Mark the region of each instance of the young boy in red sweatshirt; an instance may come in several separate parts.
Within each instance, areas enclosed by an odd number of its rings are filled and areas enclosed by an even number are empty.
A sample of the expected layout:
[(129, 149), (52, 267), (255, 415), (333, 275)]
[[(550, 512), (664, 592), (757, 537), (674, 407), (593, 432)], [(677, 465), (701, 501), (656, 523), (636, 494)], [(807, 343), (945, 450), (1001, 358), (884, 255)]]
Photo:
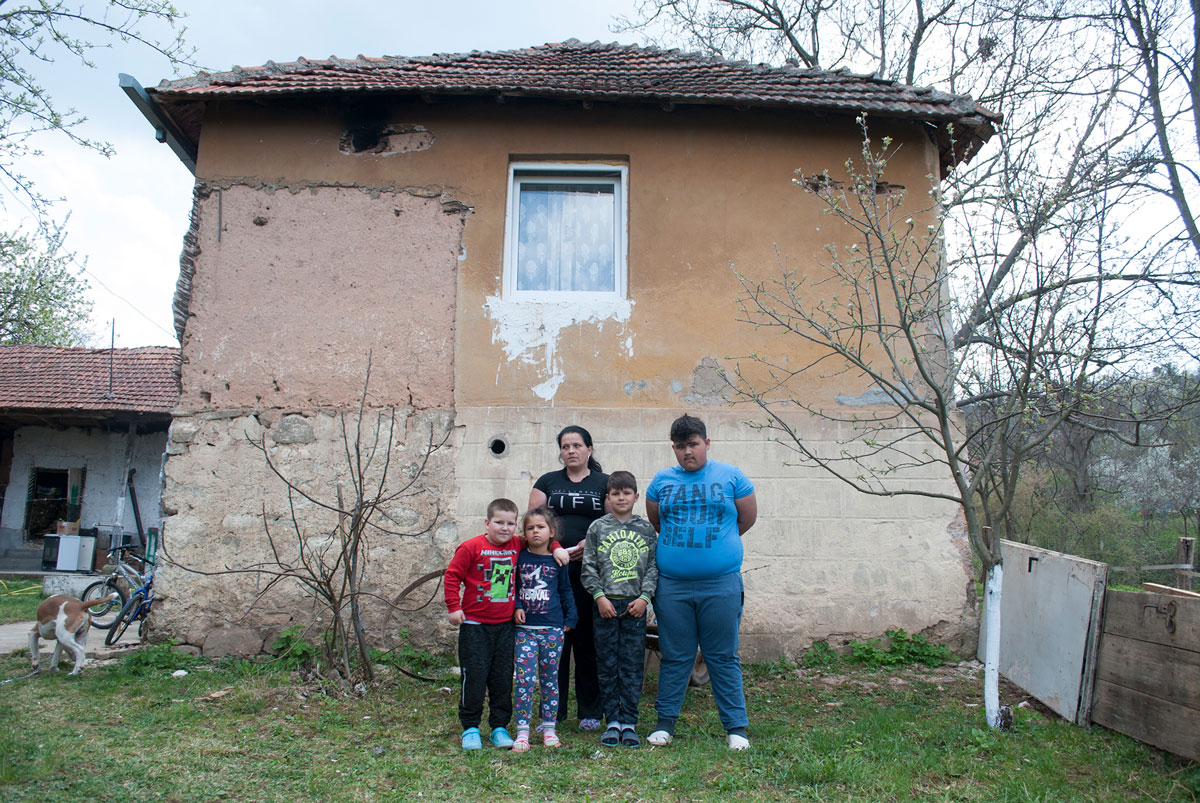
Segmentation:
[[(514, 662), (515, 565), (525, 540), (516, 534), (518, 509), (512, 500), (500, 498), (488, 504), (484, 533), (459, 545), (444, 574), (444, 592), (450, 623), (459, 628), (458, 652), (461, 675), (459, 717), (463, 728), (462, 745), (464, 750), (480, 749), (482, 745), (480, 729), (485, 692), (489, 703), (490, 742), (497, 747), (512, 748), (513, 740), (506, 729), (512, 714), (512, 685)], [(552, 546), (556, 561), (562, 566), (569, 561), (568, 553), (555, 542)]]

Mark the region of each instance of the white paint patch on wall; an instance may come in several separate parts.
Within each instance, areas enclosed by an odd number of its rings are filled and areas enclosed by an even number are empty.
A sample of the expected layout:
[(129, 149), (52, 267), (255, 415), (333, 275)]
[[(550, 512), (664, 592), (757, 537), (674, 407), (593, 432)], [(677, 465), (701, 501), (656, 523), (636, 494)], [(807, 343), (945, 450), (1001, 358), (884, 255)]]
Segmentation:
[[(86, 468), (81, 514), (82, 527), (113, 523), (117, 501), (122, 495), (122, 477), (128, 433), (121, 431), (106, 432), (98, 429), (69, 428), (62, 430), (36, 426), (19, 428), (14, 434), (13, 457), (9, 484), (4, 494), (4, 504), (0, 525), (6, 528), (20, 529), (24, 527), (26, 497), (32, 469)], [(160, 474), (167, 433), (163, 431), (137, 436), (131, 466), (136, 469), (134, 480), (143, 527), (159, 526)], [(135, 530), (131, 503), (126, 496), (123, 522), (128, 531)]]
[[(543, 400), (551, 401), (565, 378), (562, 365), (557, 353), (558, 340), (564, 328), (587, 323), (594, 323), (601, 327), (610, 320), (626, 327), (632, 312), (633, 302), (627, 299), (573, 299), (566, 302), (512, 301), (489, 295), (485, 304), (485, 310), (495, 324), (492, 342), (501, 344), (509, 361), (519, 361), (539, 367), (544, 381), (533, 387), (533, 392)], [(633, 355), (633, 337), (629, 335), (626, 341), (628, 357)]]

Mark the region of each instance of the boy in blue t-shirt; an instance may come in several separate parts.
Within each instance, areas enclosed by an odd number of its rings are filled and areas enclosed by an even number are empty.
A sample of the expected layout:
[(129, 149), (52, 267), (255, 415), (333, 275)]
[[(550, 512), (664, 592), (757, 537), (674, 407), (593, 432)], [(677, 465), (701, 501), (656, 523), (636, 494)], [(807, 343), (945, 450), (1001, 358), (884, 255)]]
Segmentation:
[(660, 531), (656, 555), (659, 577), (654, 606), (658, 622), (661, 663), (656, 704), (658, 723), (646, 740), (655, 746), (671, 743), (697, 650), (701, 650), (709, 669), (714, 698), (730, 749), (742, 750), (750, 746), (746, 736), (747, 716), (737, 640), (744, 596), (740, 571), (743, 553), (741, 537), (756, 522), (757, 506), (753, 485), (739, 468), (707, 459), (710, 443), (702, 420), (685, 414), (672, 423), (670, 437), (678, 465), (657, 472), (646, 491), (647, 519)]

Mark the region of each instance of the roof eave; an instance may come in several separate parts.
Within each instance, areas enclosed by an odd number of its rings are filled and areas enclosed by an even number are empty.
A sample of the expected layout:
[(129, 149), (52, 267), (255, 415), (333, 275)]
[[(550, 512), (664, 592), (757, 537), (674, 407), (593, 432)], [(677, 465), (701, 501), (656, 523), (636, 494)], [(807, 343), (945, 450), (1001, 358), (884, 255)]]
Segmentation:
[(316, 96), (391, 95), (431, 98), (494, 97), (500, 99), (547, 100), (586, 103), (627, 103), (660, 107), (668, 110), (683, 106), (725, 107), (743, 110), (755, 108), (852, 115), (865, 112), (880, 118), (926, 122), (935, 126), (943, 177), (957, 164), (966, 163), (995, 132), (993, 121), (983, 114), (929, 116), (917, 113), (907, 114), (841, 107), (819, 102), (803, 103), (755, 98), (718, 99), (689, 96), (654, 96), (596, 92), (582, 93), (568, 90), (532, 91), (505, 88), (473, 89), (436, 87), (399, 90), (390, 88), (332, 89), (214, 89), (204, 92), (142, 90), (146, 108), (134, 101), (155, 127), (161, 142), (163, 132), (168, 132), (166, 141), (194, 174), (199, 139), (186, 136), (174, 122), (171, 108), (217, 100), (248, 101)]
[(185, 136), (165, 112), (147, 92), (145, 88), (131, 74), (119, 73), (119, 85), (132, 102), (155, 129), (156, 139), (161, 143), (166, 143), (193, 175), (195, 175), (198, 144)]

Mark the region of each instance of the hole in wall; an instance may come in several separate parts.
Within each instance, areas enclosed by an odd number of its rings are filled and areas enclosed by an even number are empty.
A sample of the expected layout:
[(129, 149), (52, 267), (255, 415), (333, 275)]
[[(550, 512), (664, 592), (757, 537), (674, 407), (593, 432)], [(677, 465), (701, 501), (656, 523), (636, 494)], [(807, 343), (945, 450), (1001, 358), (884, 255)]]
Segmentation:
[(507, 443), (504, 438), (500, 436), (496, 436), (491, 439), (488, 444), (488, 449), (492, 455), (499, 457), (503, 456), (507, 453), (509, 448)]
[(391, 154), (402, 154), (425, 150), (433, 145), (434, 135), (422, 126), (413, 124), (399, 124), (389, 125), (377, 120), (359, 121), (349, 125), (340, 137), (338, 146), (341, 153), (352, 155)]
[(375, 127), (363, 127), (347, 131), (343, 140), (342, 151), (355, 153), (374, 152), (381, 152), (386, 145), (385, 138), (386, 129)]

